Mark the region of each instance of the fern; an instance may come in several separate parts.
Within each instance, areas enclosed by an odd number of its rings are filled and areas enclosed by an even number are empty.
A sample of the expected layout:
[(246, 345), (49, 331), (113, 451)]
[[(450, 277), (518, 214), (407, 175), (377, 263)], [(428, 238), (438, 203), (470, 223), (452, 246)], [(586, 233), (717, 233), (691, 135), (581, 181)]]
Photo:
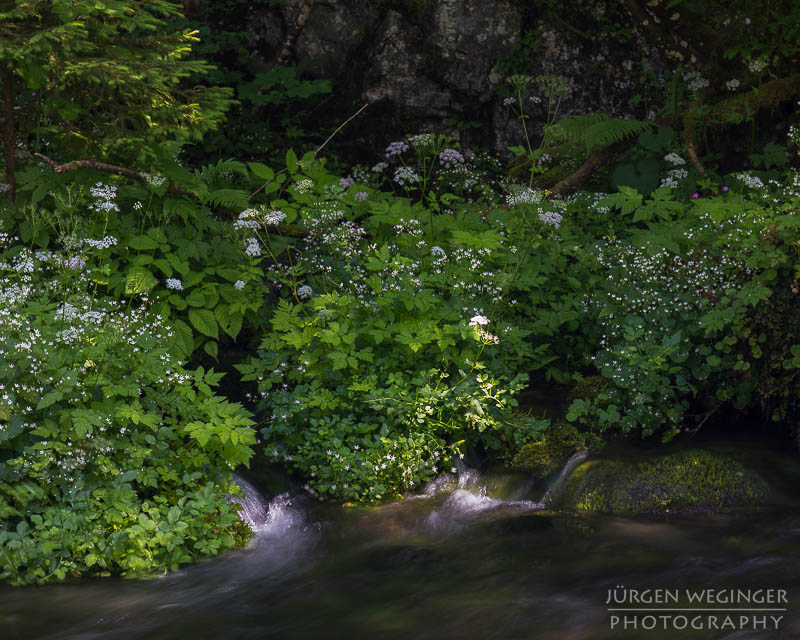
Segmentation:
[(548, 136), (553, 140), (583, 145), (589, 153), (621, 141), (651, 128), (652, 123), (633, 119), (624, 119), (610, 118), (604, 114), (586, 114), (569, 116), (560, 120), (555, 124), (548, 128)]
[(219, 206), (236, 209), (246, 209), (249, 205), (249, 192), (238, 189), (227, 188), (223, 188), (210, 192), (207, 196), (204, 202), (210, 206)]
[(221, 159), (215, 164), (208, 164), (198, 171), (194, 173), (205, 181), (208, 182), (218, 179), (224, 180), (230, 175), (236, 173), (246, 177), (248, 174), (247, 166), (242, 162), (232, 159)]
[(565, 117), (547, 128), (547, 136), (554, 141), (573, 143), (582, 143), (584, 139), (586, 130), (598, 123), (609, 119), (605, 114), (583, 114)]

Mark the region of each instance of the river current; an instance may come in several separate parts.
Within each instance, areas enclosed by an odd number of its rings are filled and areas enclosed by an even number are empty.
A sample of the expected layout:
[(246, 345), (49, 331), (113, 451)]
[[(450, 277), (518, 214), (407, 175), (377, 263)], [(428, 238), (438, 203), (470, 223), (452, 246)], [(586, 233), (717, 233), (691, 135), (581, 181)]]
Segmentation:
[(431, 485), (421, 494), (369, 510), (318, 504), (297, 490), (264, 497), (246, 481), (242, 515), (257, 532), (247, 548), (152, 580), (101, 579), (37, 588), (0, 588), (0, 639), (5, 640), (116, 640), (385, 638), (432, 639), (453, 638), (573, 640), (692, 638), (736, 640), (800, 638), (800, 513), (789, 504), (693, 521), (666, 518), (642, 519), (582, 514), (552, 509), (569, 467), (548, 487), (535, 487), (521, 475), (481, 475), (466, 468)]

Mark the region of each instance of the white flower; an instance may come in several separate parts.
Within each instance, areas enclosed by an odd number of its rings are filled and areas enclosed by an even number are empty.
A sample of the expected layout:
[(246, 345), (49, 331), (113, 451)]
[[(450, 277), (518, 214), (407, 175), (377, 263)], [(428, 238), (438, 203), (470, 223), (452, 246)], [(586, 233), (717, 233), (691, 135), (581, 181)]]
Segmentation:
[(303, 285), (297, 289), (297, 295), (300, 300), (305, 300), (313, 296), (313, 291), (311, 287), (307, 285)]
[(166, 281), (166, 286), (168, 289), (181, 290), (183, 289), (182, 281), (180, 279), (172, 278), (168, 278)]
[(236, 290), (243, 290), (243, 289), (245, 285), (244, 281), (240, 280), (237, 280), (233, 285)]
[(117, 239), (112, 236), (105, 236), (102, 240), (86, 239), (83, 240), (84, 244), (96, 249), (103, 249), (108, 248), (117, 244)]
[(469, 326), (483, 326), (488, 325), (489, 319), (482, 315), (476, 315), (471, 318), (469, 322)]
[(401, 185), (405, 185), (407, 183), (412, 184), (419, 181), (419, 175), (409, 167), (401, 166), (396, 169), (394, 176), (394, 181)]
[(664, 156), (664, 160), (675, 166), (685, 165), (686, 161), (678, 154), (673, 152), (668, 154)]
[(247, 241), (248, 243), (243, 252), (248, 256), (253, 257), (261, 257), (261, 249), (258, 240), (255, 238), (249, 238)]
[(431, 247), (431, 254), (436, 260), (444, 259), (448, 256), (446, 253), (440, 246), (436, 245), (436, 246)]
[(388, 167), (388, 163), (384, 162), (379, 162), (373, 166), (371, 170), (372, 172), (376, 173), (380, 173), (385, 169)]
[(734, 78), (726, 82), (726, 86), (730, 91), (734, 91), (740, 86), (740, 82), (739, 80)]
[(767, 62), (762, 59), (757, 59), (751, 61), (748, 66), (749, 70), (754, 73), (758, 73), (764, 70), (767, 66)]
[(275, 210), (266, 213), (264, 217), (265, 223), (269, 225), (277, 225), (283, 222), (286, 218), (286, 214), (279, 210)]
[(692, 93), (709, 86), (709, 81), (702, 77), (700, 73), (696, 71), (685, 73), (684, 78), (688, 82), (688, 87)]
[(512, 193), (507, 196), (507, 204), (512, 207), (525, 204), (536, 204), (542, 201), (543, 194), (532, 189), (528, 188), (523, 188)]
[(144, 177), (147, 184), (151, 189), (156, 189), (164, 184), (166, 178), (158, 174), (154, 174), (144, 173)]

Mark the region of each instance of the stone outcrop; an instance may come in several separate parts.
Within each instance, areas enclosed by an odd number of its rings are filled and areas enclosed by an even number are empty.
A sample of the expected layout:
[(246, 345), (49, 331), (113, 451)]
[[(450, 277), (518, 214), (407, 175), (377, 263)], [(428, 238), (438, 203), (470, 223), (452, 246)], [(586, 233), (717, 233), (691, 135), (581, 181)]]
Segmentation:
[[(648, 104), (633, 107), (635, 69), (645, 64), (656, 73), (663, 67), (657, 54), (636, 36), (630, 16), (614, 2), (574, 3), (576, 9), (543, 10), (534, 3), (518, 0), (291, 0), (269, 8), (255, 4), (247, 21), (247, 41), (265, 68), (312, 58), (311, 75), (335, 79), (335, 96), (344, 104), (372, 103), (361, 118), (360, 135), (374, 148), (380, 148), (398, 136), (426, 130), (444, 131), (456, 136), (466, 148), (475, 145), (503, 153), (507, 146), (522, 142), (522, 130), (516, 114), (502, 103), (504, 79), (511, 71), (565, 77), (569, 92), (559, 106), (559, 115), (602, 111), (613, 116), (647, 117)], [(550, 108), (534, 82), (524, 103), (535, 135), (540, 134)], [(616, 31), (607, 26), (621, 23)]]

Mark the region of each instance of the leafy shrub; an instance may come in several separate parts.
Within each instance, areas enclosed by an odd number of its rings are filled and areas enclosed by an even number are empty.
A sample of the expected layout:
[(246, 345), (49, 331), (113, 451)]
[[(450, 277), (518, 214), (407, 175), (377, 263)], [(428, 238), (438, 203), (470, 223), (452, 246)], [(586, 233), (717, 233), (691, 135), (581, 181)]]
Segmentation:
[[(603, 428), (618, 427), (625, 432), (641, 430), (646, 436), (660, 431), (667, 440), (686, 427), (685, 416), (696, 397), (701, 401), (699, 419), (705, 419), (726, 400), (742, 407), (751, 403), (759, 376), (752, 370), (764, 372), (762, 354), (779, 346), (766, 344), (762, 318), (773, 317), (775, 288), (787, 292), (797, 278), (794, 244), (800, 220), (790, 212), (797, 195), (791, 190), (765, 196), (763, 186), (748, 194), (695, 200), (694, 205), (673, 221), (630, 232), (628, 241), (612, 236), (596, 244), (593, 250), (601, 270), (608, 275), (586, 298), (586, 306), (594, 311), (603, 334), (592, 362), (614, 384), (594, 400), (580, 398), (572, 404), (567, 418)], [(677, 213), (673, 202), (657, 192), (651, 201), (621, 209), (636, 220), (649, 220), (655, 210), (668, 219)], [(772, 363), (791, 378), (794, 360)], [(793, 332), (779, 350), (785, 359), (790, 353)], [(624, 192), (612, 201), (620, 202), (627, 197)]]
[[(17, 246), (5, 252), (0, 267), (0, 323), (0, 390), (0, 576), (14, 583), (44, 582), (81, 574), (137, 573), (177, 567), (182, 563), (243, 544), (248, 534), (225, 495), (236, 490), (229, 470), (249, 460), (256, 439), (249, 414), (240, 406), (215, 395), (211, 389), (222, 375), (201, 369), (188, 372), (170, 352), (171, 331), (161, 318), (143, 306), (126, 306), (100, 295), (82, 260), (59, 252), (33, 251)], [(3, 233), (6, 242), (17, 240)]]

